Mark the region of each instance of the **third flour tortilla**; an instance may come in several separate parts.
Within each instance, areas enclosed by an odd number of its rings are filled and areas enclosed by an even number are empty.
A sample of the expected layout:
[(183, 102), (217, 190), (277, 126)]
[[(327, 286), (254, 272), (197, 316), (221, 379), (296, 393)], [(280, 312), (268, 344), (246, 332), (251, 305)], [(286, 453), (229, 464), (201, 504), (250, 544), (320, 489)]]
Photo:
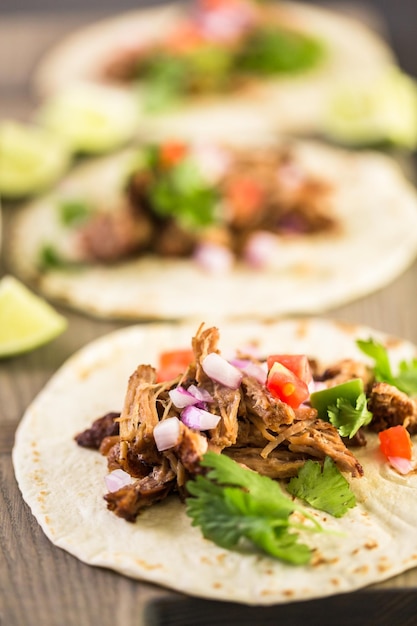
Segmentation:
[(10, 256), (13, 269), (22, 278), (52, 299), (98, 317), (133, 319), (167, 319), (202, 318), (209, 316), (236, 318), (262, 317), (291, 313), (314, 313), (345, 303), (382, 287), (399, 275), (413, 260), (417, 251), (417, 194), (394, 161), (380, 154), (363, 152), (357, 154), (313, 143), (299, 142), (292, 146), (297, 159), (306, 171), (331, 184), (333, 191), (332, 204), (335, 216), (341, 227), (337, 235), (277, 237), (273, 255), (267, 268), (256, 270), (237, 262), (228, 272), (208, 273), (190, 259), (170, 259), (147, 255), (110, 266), (97, 265), (76, 269), (56, 269), (45, 271), (37, 269), (38, 251), (44, 240), (54, 238), (57, 195), (67, 189), (81, 197), (113, 197), (118, 194), (121, 178), (131, 153), (118, 155), (82, 166), (68, 177), (56, 191), (24, 207), (17, 215), (11, 238)]
[[(224, 138), (239, 138), (242, 132), (261, 132), (267, 129), (273, 132), (314, 133), (321, 129), (330, 99), (336, 86), (342, 84), (347, 78), (355, 84), (371, 84), (390, 67), (396, 65), (394, 56), (385, 41), (359, 21), (342, 14), (325, 8), (298, 2), (279, 2), (269, 7), (274, 16), (272, 22), (288, 24), (303, 33), (320, 39), (327, 49), (326, 59), (316, 68), (293, 75), (282, 74), (269, 80), (257, 80), (249, 91), (200, 97), (190, 96), (182, 103), (157, 113), (147, 110), (143, 103), (144, 95), (139, 82), (134, 88), (116, 83), (112, 84), (135, 95), (143, 118), (138, 129), (139, 135), (172, 132), (187, 138), (198, 136)], [(130, 12), (99, 21), (70, 34), (46, 53), (34, 75), (35, 88), (44, 98), (77, 83), (106, 84), (100, 73), (113, 52), (141, 44), (145, 46), (167, 35), (189, 12), (189, 5), (178, 3)]]
[[(90, 565), (107, 567), (131, 577), (148, 581), (201, 597), (252, 604), (272, 604), (316, 598), (354, 590), (384, 580), (417, 565), (417, 536), (415, 529), (417, 510), (417, 473), (401, 476), (393, 470), (378, 451), (377, 435), (369, 436), (367, 447), (354, 450), (365, 471), (363, 478), (349, 479), (359, 504), (339, 519), (315, 511), (316, 518), (336, 533), (314, 534), (305, 538), (317, 548), (316, 557), (309, 566), (292, 566), (266, 556), (225, 550), (204, 539), (199, 528), (192, 527), (180, 501), (170, 499), (146, 509), (133, 524), (118, 518), (106, 508), (104, 476), (107, 472), (106, 459), (95, 451), (83, 449), (76, 445), (73, 437), (105, 412), (121, 409), (128, 378), (139, 363), (156, 363), (161, 351), (188, 347), (197, 327), (193, 325), (143, 325), (128, 328), (99, 339), (72, 357), (55, 375), (28, 409), (18, 429), (13, 455), (14, 468), (22, 494), (45, 533), (52, 542)], [(265, 324), (243, 323), (219, 326), (222, 354), (253, 344), (263, 355), (278, 350), (284, 353), (305, 353), (327, 364), (344, 357), (363, 359), (355, 345), (355, 339), (372, 337), (387, 346), (394, 368), (402, 360), (417, 356), (415, 346), (365, 327), (311, 319)]]

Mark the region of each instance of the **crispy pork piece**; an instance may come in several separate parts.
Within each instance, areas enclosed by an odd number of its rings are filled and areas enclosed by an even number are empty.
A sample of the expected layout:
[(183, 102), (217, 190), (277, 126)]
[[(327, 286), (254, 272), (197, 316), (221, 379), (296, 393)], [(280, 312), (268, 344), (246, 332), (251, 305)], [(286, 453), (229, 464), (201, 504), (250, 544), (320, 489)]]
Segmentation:
[(176, 482), (175, 475), (166, 459), (160, 466), (155, 466), (152, 472), (147, 476), (121, 488), (115, 492), (111, 492), (105, 495), (109, 510), (113, 511), (116, 515), (125, 519), (133, 523), (141, 510), (167, 497), (169, 493), (175, 490)]
[(370, 425), (371, 429), (377, 432), (396, 425), (404, 425), (412, 435), (417, 432), (417, 401), (395, 387), (384, 382), (378, 382), (373, 385), (368, 401), (368, 408), (373, 414), (373, 418)]
[(342, 359), (333, 364), (326, 369), (320, 377), (320, 379), (329, 387), (337, 385), (356, 378), (360, 378), (363, 380), (365, 389), (369, 389), (374, 381), (374, 376), (371, 368), (364, 363), (351, 359)]
[(117, 419), (121, 414), (117, 412), (110, 412), (95, 420), (89, 428), (75, 436), (75, 439), (79, 446), (96, 449), (99, 449), (102, 443), (105, 438), (115, 436), (119, 434), (119, 425)]

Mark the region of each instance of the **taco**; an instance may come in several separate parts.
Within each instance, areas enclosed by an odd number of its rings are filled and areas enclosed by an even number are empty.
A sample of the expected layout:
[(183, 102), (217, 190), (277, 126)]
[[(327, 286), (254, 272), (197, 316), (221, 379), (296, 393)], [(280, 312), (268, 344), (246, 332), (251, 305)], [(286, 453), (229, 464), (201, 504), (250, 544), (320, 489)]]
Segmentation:
[(368, 293), (388, 283), (412, 261), (417, 250), (417, 227), (416, 193), (393, 161), (379, 154), (346, 152), (314, 143), (298, 142), (231, 144), (172, 141), (146, 145), (103, 160), (82, 165), (48, 195), (27, 205), (16, 217), (9, 254), (14, 271), (51, 298), (96, 316), (131, 319), (160, 319), (201, 318), (205, 315), (241, 317), (320, 311)]
[(224, 0), (220, 2), (202, 0), (192, 4), (174, 4), (131, 12), (93, 24), (70, 35), (47, 53), (35, 74), (35, 86), (38, 92), (48, 97), (73, 85), (89, 83), (114, 85), (135, 95), (142, 117), (139, 133), (169, 132), (187, 138), (201, 137), (236, 138), (243, 132), (261, 132), (267, 129), (278, 132), (316, 133), (321, 128), (330, 95), (347, 77), (352, 83), (371, 84), (389, 68), (397, 66), (392, 53), (383, 40), (360, 22), (324, 8), (296, 2), (254, 2), (250, 0)]
[(215, 327), (180, 325), (132, 326), (99, 339), (72, 357), (52, 379), (24, 415), (17, 432), (12, 458), (21, 493), (51, 542), (91, 565), (108, 567), (120, 573), (202, 597), (252, 604), (271, 604), (315, 598), (351, 591), (381, 581), (417, 565), (415, 524), (417, 476), (413, 448), (416, 433), (417, 351), (411, 344), (365, 327), (311, 318), (262, 324), (244, 323)]

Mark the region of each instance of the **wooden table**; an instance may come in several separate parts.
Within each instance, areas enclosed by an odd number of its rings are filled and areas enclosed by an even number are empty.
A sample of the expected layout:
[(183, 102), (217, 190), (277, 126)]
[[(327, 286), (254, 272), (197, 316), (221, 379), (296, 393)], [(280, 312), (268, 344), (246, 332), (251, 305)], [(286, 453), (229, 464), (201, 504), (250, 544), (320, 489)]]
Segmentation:
[[(54, 342), (29, 354), (0, 362), (0, 615), (0, 626), (53, 626), (115, 625), (136, 626), (143, 624), (163, 625), (248, 624), (304, 624), (307, 614), (309, 624), (414, 624), (417, 607), (417, 571), (409, 571), (369, 590), (316, 602), (258, 609), (193, 599), (147, 584), (134, 581), (109, 571), (85, 565), (48, 541), (22, 499), (14, 478), (11, 457), (15, 429), (25, 409), (60, 365), (76, 350), (90, 341), (124, 325), (120, 323), (94, 320), (82, 315), (62, 310), (69, 322), (68, 330)], [(30, 73), (43, 51), (66, 32), (97, 17), (97, 13), (32, 15), (22, 13), (2, 16), (0, 23), (0, 116), (29, 120), (36, 104), (30, 91)], [(384, 331), (404, 337), (417, 343), (417, 262), (388, 287), (357, 301), (326, 313), (328, 317), (367, 324)], [(5, 206), (4, 211), (6, 237), (8, 218), (13, 208)], [(0, 275), (7, 273), (7, 259), (2, 258)], [(394, 40), (401, 41), (397, 32)]]

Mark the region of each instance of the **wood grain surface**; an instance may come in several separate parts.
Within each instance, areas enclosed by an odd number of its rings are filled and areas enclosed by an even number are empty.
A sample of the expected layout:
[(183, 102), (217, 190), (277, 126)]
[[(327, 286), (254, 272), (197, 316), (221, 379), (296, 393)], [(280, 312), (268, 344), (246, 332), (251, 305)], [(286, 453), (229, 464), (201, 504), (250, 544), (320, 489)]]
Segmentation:
[[(122, 624), (126, 626), (154, 625), (257, 624), (301, 624), (309, 614), (309, 624), (330, 624), (329, 610), (332, 624), (416, 624), (417, 571), (409, 571), (369, 590), (349, 595), (349, 599), (335, 599), (289, 607), (273, 607), (255, 610), (228, 604), (198, 601), (148, 584), (137, 582), (103, 569), (87, 566), (48, 541), (22, 499), (14, 478), (11, 457), (15, 429), (26, 408), (61, 364), (79, 348), (94, 339), (122, 326), (122, 323), (98, 321), (60, 308), (69, 321), (68, 330), (54, 342), (26, 355), (0, 361), (0, 626), (88, 626), (92, 625), (111, 626)], [(30, 76), (34, 66), (45, 50), (65, 33), (98, 17), (97, 13), (72, 14), (58, 13), (39, 14), (17, 13), (2, 16), (0, 22), (0, 116), (18, 119), (30, 119), (36, 103), (30, 91)], [(417, 343), (417, 262), (388, 287), (343, 307), (328, 312), (325, 316), (369, 325)], [(4, 206), (4, 238), (13, 206)], [(7, 259), (1, 258), (0, 276), (8, 272)]]

